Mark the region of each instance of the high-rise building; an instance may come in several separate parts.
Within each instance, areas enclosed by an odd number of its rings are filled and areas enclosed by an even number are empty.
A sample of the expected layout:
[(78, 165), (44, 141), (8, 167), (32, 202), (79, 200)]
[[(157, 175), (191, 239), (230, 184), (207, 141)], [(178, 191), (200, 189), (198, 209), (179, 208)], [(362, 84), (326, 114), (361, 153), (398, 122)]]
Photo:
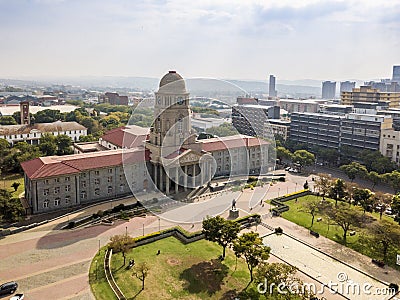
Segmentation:
[(345, 81), (340, 83), (340, 93), (344, 91), (349, 92), (351, 92), (354, 87), (355, 89), (355, 84), (357, 83), (349, 81)]
[(275, 85), (276, 84), (276, 80), (275, 76), (271, 75), (270, 74), (269, 81), (269, 96), (272, 97), (277, 97), (277, 93)]
[(352, 105), (356, 102), (360, 102), (377, 103), (384, 101), (388, 102), (390, 108), (400, 108), (400, 92), (382, 92), (375, 88), (371, 88), (371, 86), (362, 86), (359, 88), (355, 88), (350, 92), (341, 92), (341, 104), (346, 105)]
[(332, 81), (324, 81), (322, 84), (322, 98), (325, 99), (333, 99), (335, 98), (336, 90), (336, 82)]
[(393, 70), (392, 81), (395, 81), (400, 83), (400, 65), (396, 65), (398, 66), (393, 66)]

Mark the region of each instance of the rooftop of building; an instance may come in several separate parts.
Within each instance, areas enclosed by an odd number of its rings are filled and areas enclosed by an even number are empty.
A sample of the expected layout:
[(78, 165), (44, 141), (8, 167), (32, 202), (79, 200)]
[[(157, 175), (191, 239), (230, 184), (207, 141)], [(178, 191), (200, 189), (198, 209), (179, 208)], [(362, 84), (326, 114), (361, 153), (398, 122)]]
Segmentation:
[(202, 143), (202, 150), (208, 152), (218, 151), (237, 148), (246, 147), (251, 147), (270, 144), (270, 143), (262, 139), (250, 136), (244, 135), (236, 135), (224, 137), (219, 137), (207, 139), (199, 140), (200, 143)]
[(63, 175), (74, 174), (84, 171), (95, 169), (110, 167), (138, 162), (141, 162), (149, 160), (149, 151), (143, 148), (139, 148), (124, 150), (122, 149), (96, 152), (59, 156), (54, 156), (42, 157), (21, 163), (21, 166), (27, 176), (31, 179), (37, 179)]
[(38, 123), (27, 125), (0, 125), (0, 135), (26, 134), (37, 132), (43, 133), (58, 132), (72, 131), (81, 130), (87, 130), (87, 128), (83, 126), (76, 122), (67, 122), (58, 121), (51, 123)]
[(121, 148), (131, 148), (143, 145), (143, 144), (147, 137), (150, 132), (150, 128), (147, 128), (134, 125), (128, 125), (126, 126), (120, 127), (109, 131), (104, 134), (100, 139), (108, 142)]

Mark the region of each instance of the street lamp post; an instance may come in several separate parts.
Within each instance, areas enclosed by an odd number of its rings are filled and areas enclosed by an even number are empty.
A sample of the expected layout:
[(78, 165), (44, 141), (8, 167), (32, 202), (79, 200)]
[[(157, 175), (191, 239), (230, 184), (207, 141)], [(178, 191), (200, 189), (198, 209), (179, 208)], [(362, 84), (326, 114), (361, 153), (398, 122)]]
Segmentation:
[(128, 229), (126, 225), (126, 236), (128, 236)]
[(96, 268), (96, 272), (95, 277), (97, 281), (98, 278), (98, 268), (97, 259), (95, 260)]
[(278, 188), (278, 197), (279, 199), (280, 189), (280, 188)]
[(145, 234), (144, 223), (142, 224), (143, 226), (142, 225), (143, 233), (142, 235), (144, 236)]
[(159, 227), (158, 225), (159, 229), (158, 231), (160, 232), (161, 231), (160, 226), (160, 216), (158, 219), (158, 223)]
[(296, 181), (295, 185), (296, 183), (295, 192), (297, 192), (297, 185), (298, 183)]

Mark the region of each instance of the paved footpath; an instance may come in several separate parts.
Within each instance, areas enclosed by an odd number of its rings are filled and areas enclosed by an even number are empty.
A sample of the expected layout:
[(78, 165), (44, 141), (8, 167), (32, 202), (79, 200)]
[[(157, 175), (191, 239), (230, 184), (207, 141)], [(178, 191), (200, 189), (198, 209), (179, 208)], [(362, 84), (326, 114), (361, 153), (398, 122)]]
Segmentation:
[[(174, 226), (174, 223), (152, 216), (134, 218), (128, 221), (118, 221), (112, 226), (101, 225), (72, 230), (58, 230), (61, 224), (65, 224), (69, 221), (110, 207), (122, 203), (130, 203), (131, 199), (126, 199), (110, 203), (101, 204), (70, 215), (36, 228), (0, 239), (0, 282), (15, 280), (20, 284), (19, 291), (24, 292), (27, 299), (33, 300), (52, 299), (93, 299), (88, 282), (88, 271), (90, 262), (100, 246), (104, 246), (112, 235), (127, 233), (132, 236), (138, 236)], [(258, 213), (262, 215), (265, 222), (274, 227), (280, 226), (287, 232), (351, 264), (361, 268), (373, 276), (388, 282), (396, 282), (400, 277), (399, 273), (390, 269), (383, 270), (372, 266), (369, 259), (349, 249), (322, 237), (316, 239), (309, 235), (307, 230), (285, 220), (281, 218), (268, 218), (269, 205), (260, 206), (260, 200), (275, 197), (301, 189), (306, 178), (295, 175), (290, 177), (290, 182), (281, 182), (270, 186), (258, 187), (254, 190), (245, 190), (238, 199), (236, 205), (240, 211), (240, 217), (252, 213)], [(201, 230), (201, 223), (181, 225), (185, 229), (191, 231)], [(257, 230), (263, 234), (270, 232), (265, 228), (258, 226)], [(311, 184), (311, 176), (307, 180)], [(150, 198), (154, 196), (149, 194)]]

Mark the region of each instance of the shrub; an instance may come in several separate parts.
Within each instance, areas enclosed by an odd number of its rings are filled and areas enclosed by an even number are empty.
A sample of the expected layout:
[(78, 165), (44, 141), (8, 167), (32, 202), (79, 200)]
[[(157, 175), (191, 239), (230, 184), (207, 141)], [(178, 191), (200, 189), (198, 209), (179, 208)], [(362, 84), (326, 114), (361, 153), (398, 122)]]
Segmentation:
[(397, 293), (399, 290), (399, 285), (394, 283), (390, 283), (389, 285), (389, 289), (392, 290), (393, 290)]
[(282, 176), (277, 179), (281, 182), (285, 182), (286, 178), (285, 180), (285, 177)]
[(124, 209), (124, 204), (122, 203), (118, 205), (114, 207), (113, 206), (112, 212), (118, 212)]
[(66, 228), (71, 229), (75, 227), (75, 221), (71, 221), (68, 223), (68, 227)]
[(278, 234), (282, 234), (283, 233), (283, 229), (281, 227), (277, 227), (276, 229), (275, 227), (275, 233)]
[(99, 217), (103, 217), (104, 215), (104, 211), (103, 210), (99, 210), (97, 213), (97, 214)]

